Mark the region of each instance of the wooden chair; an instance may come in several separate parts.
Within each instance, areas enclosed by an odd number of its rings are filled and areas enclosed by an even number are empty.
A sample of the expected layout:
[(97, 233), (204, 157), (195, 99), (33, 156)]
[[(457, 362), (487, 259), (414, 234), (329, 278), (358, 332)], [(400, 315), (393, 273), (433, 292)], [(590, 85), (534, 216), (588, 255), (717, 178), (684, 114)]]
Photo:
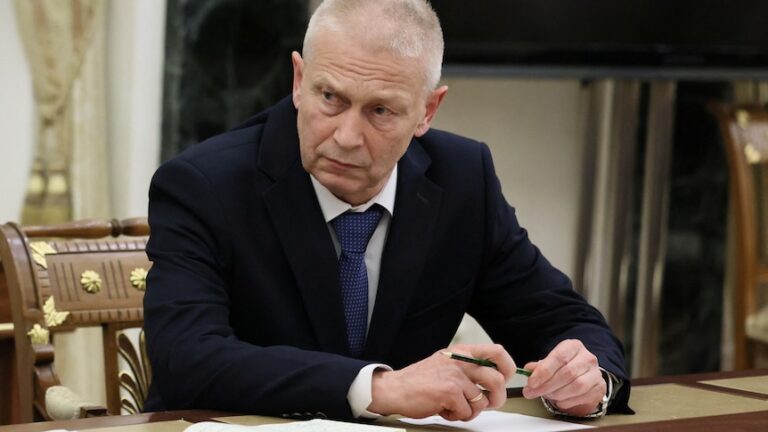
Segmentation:
[[(10, 300), (15, 358), (14, 385), (17, 389), (9, 406), (18, 411), (11, 416), (16, 423), (61, 418), (62, 413), (54, 414), (52, 405), (63, 402), (76, 403), (71, 392), (59, 386), (60, 382), (54, 367), (54, 351), (51, 339), (56, 332), (69, 331), (79, 327), (102, 326), (107, 396), (107, 407), (82, 406), (69, 417), (120, 414), (121, 407), (131, 412), (141, 410), (151, 375), (142, 349), (134, 347), (123, 331), (130, 327), (141, 327), (143, 320), (143, 301), (146, 274), (150, 264), (144, 251), (149, 230), (145, 217), (121, 221), (82, 221), (53, 226), (22, 226), (12, 223), (0, 225), (0, 261), (2, 268), (0, 287), (0, 299), (6, 294)], [(118, 372), (118, 357), (123, 357), (131, 372)], [(0, 301), (0, 323), (5, 319), (2, 299)], [(126, 390), (129, 396), (121, 398), (120, 387)]]
[(768, 347), (768, 108), (756, 106), (731, 107), (719, 104), (711, 106), (719, 120), (729, 162), (732, 213), (735, 220), (735, 245), (734, 324), (734, 359), (736, 370), (755, 367), (755, 359), (764, 356)]
[(16, 407), (11, 404), (14, 400), (17, 385), (15, 381), (14, 358), (14, 330), (12, 322), (10, 303), (6, 286), (2, 277), (2, 269), (0, 266), (0, 401), (4, 401), (0, 405), (0, 425), (12, 423), (17, 420), (14, 416)]

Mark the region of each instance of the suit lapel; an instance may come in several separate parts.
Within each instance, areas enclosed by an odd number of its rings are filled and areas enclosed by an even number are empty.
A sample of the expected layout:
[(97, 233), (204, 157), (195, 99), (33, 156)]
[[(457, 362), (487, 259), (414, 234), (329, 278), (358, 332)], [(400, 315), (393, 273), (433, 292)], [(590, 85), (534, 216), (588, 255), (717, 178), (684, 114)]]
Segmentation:
[(424, 174), (430, 163), (430, 159), (421, 146), (414, 140), (398, 165), (398, 184), (394, 212), (382, 258), (378, 291), (363, 357), (369, 359), (384, 359), (398, 334), (413, 293), (416, 289), (431, 241), (434, 226), (442, 198), (442, 189), (430, 181)]
[[(345, 323), (338, 276), (338, 262), (330, 235), (308, 175), (301, 166), (296, 121), (296, 112), (289, 98), (285, 98), (271, 111), (264, 127), (259, 154), (258, 166), (274, 183), (263, 195), (268, 212), (283, 246), (300, 290), (320, 347), (324, 351), (348, 355)], [(419, 143), (413, 140), (399, 164), (395, 214), (392, 220), (382, 256), (378, 291), (363, 357), (370, 359), (384, 359), (397, 335), (409, 305), (411, 297), (418, 284), (431, 240), (442, 197), (442, 189), (430, 181), (424, 174), (431, 161)]]
[(300, 162), (298, 138), (296, 130), (296, 114), (289, 98), (279, 103), (271, 113), (264, 128), (259, 155), (259, 167), (275, 182), (263, 195), (265, 204), (303, 298), (304, 304), (320, 347), (323, 351), (344, 354), (348, 352), (345, 323), (338, 278), (338, 262), (331, 238), (308, 174), (304, 170)]

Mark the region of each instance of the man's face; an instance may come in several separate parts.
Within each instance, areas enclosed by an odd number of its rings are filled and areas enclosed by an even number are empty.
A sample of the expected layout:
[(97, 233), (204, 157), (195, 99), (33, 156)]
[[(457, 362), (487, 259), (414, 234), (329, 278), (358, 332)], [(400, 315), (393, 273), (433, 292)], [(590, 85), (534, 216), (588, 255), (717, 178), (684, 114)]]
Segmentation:
[(395, 165), (405, 152), (413, 136), (421, 136), (426, 132), (447, 88), (442, 88), (429, 92), (425, 91), (421, 64), (417, 60), (401, 57), (388, 53), (370, 53), (358, 43), (337, 34), (322, 32), (315, 37), (311, 59), (305, 63), (297, 52), (292, 55), (294, 70), (293, 101), (298, 111), (297, 119), (302, 166), (335, 195), (349, 204), (356, 205), (366, 202), (378, 193), (386, 182)]

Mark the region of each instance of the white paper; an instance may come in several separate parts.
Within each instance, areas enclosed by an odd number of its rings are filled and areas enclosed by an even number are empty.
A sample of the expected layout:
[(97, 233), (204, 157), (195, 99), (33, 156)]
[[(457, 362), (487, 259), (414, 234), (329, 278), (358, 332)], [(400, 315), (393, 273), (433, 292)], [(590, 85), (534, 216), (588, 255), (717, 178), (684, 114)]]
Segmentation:
[(252, 426), (247, 426), (213, 422), (202, 422), (194, 424), (185, 429), (185, 432), (406, 432), (404, 429), (335, 421), (320, 419), (315, 419), (307, 421), (297, 421), (286, 423)]
[(526, 415), (490, 410), (492, 411), (485, 411), (471, 421), (449, 421), (437, 416), (433, 416), (422, 419), (402, 418), (401, 421), (411, 424), (418, 425), (438, 425), (468, 429), (478, 432), (507, 432), (512, 431), (541, 432), (567, 431), (571, 430), (592, 428), (592, 426), (583, 425), (550, 419), (545, 419)]

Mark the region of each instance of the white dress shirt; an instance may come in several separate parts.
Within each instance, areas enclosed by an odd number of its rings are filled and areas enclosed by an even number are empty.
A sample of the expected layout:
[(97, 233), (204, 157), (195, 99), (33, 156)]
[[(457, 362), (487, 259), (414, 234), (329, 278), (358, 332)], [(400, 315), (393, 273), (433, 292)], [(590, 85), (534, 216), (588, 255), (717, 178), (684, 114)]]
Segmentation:
[[(357, 206), (353, 206), (339, 199), (318, 181), (314, 176), (310, 175), (313, 186), (335, 247), (337, 258), (341, 252), (340, 244), (333, 228), (330, 223), (336, 217), (348, 211), (357, 212), (364, 212), (376, 203), (385, 209), (379, 222), (366, 248), (365, 259), (368, 281), (368, 311), (367, 322), (369, 327), (371, 319), (378, 287), (382, 254), (394, 210), (397, 180), (397, 167), (396, 165), (387, 182), (379, 193), (366, 203)], [(380, 368), (392, 370), (389, 366), (381, 364), (372, 364), (365, 367), (360, 371), (350, 387), (347, 397), (354, 417), (376, 418), (380, 415), (366, 411), (372, 400), (372, 375), (375, 369)]]
[[(315, 192), (334, 244), (337, 256), (342, 252), (335, 232), (330, 223), (333, 219), (347, 211), (360, 212), (365, 211), (373, 205), (378, 204), (386, 210), (383, 215), (367, 246), (365, 257), (369, 288), (368, 299), (368, 313), (367, 322), (369, 326), (374, 307), (379, 279), (381, 258), (388, 231), (394, 211), (397, 177), (397, 165), (387, 182), (380, 192), (369, 201), (359, 206), (352, 206), (336, 197), (326, 188), (310, 175)], [(392, 370), (389, 366), (382, 364), (373, 364), (363, 367), (349, 388), (347, 396), (354, 417), (376, 418), (381, 416), (366, 410), (372, 400), (372, 374), (378, 368)], [(617, 393), (623, 382), (610, 373), (601, 368), (604, 372), (608, 373), (612, 381), (608, 386), (608, 392), (597, 412), (586, 417), (602, 416), (606, 413), (606, 409)], [(563, 414), (542, 397), (545, 407), (555, 414)]]

